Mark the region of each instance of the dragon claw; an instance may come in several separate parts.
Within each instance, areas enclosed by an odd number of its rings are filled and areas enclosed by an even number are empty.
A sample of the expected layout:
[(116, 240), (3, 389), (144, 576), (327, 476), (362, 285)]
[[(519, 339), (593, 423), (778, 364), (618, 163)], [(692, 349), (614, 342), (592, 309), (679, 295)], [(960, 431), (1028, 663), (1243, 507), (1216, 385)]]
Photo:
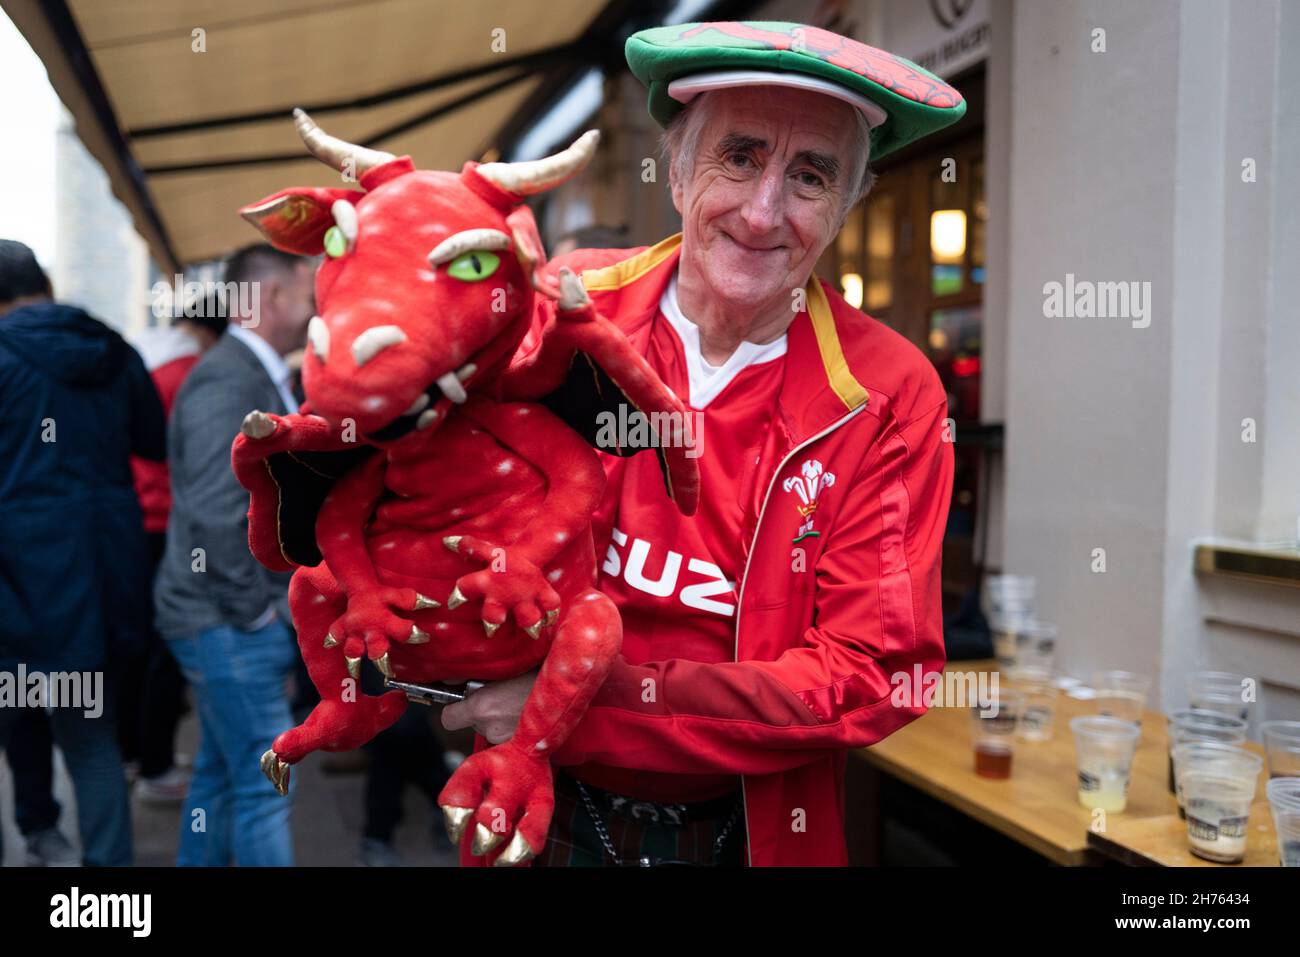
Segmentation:
[(528, 626), (523, 629), (532, 639), (538, 639), (544, 623), (544, 619), (540, 619), (532, 625)]
[(415, 645), (428, 643), (430, 639), (429, 634), (421, 629), (417, 626), (413, 625), (409, 636), (406, 643), (409, 645)]
[(482, 623), (487, 636), (492, 637), (500, 627), (500, 624), (495, 624), (483, 619)]
[(560, 613), (558, 608), (544, 612), (543, 623), (546, 627), (552, 625), (558, 618)]
[(448, 609), (454, 609), (467, 602), (468, 600), (461, 592), (458, 586), (454, 586), (453, 590), (446, 603)]
[(385, 677), (391, 678), (394, 674), (388, 653), (386, 652), (377, 659), (374, 659), (374, 664)]
[(564, 311), (573, 311), (589, 304), (590, 300), (581, 278), (566, 267), (561, 267), (559, 275), (560, 296), (558, 302), (559, 308)]
[(444, 545), (453, 552), (458, 552), (460, 543), (463, 537), (463, 536), (454, 535), (452, 536), (445, 536), (442, 540)]
[(241, 430), (244, 435), (253, 439), (263, 439), (268, 437), (276, 431), (277, 425), (274, 419), (267, 414), (259, 410), (254, 410), (245, 416), (241, 425)]
[(488, 853), (501, 843), (504, 839), (503, 835), (488, 830), (482, 823), (477, 823), (475, 829), (474, 837), (471, 847), (471, 854), (478, 856)]
[(273, 750), (268, 750), (263, 755), (260, 761), (260, 766), (262, 771), (275, 787), (280, 796), (287, 796), (291, 770), (290, 765), (282, 760)]
[(449, 805), (442, 805), (441, 808), (443, 812), (449, 837), (453, 844), (459, 845), (466, 824), (473, 813), (474, 808), (460, 807)]
[(339, 643), (338, 639), (331, 633), (327, 633), (323, 643), (325, 648), (330, 649), (336, 647)]
[(347, 670), (354, 679), (360, 679), (361, 657), (346, 657)]
[(513, 837), (508, 845), (494, 862), (494, 866), (513, 866), (535, 857), (536, 852), (523, 837), (521, 832), (516, 830)]
[(438, 602), (417, 592), (414, 610), (420, 610), (441, 607)]

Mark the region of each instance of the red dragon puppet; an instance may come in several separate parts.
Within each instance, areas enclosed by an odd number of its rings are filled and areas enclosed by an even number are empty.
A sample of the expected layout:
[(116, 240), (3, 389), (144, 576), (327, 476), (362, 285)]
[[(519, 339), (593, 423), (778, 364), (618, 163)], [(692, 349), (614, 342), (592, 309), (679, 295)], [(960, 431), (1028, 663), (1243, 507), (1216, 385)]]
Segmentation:
[[(231, 450), (235, 474), (251, 495), (248, 538), (254, 555), (271, 570), (297, 569), (288, 592), (302, 657), (322, 700), (301, 725), (278, 735), (261, 766), (280, 792), (287, 793), (291, 766), (313, 751), (353, 750), (393, 723), (408, 705), (401, 690), (369, 697), (356, 689), (363, 657), (394, 681), (446, 684), (509, 679), (541, 667), (512, 738), (469, 755), (439, 796), (452, 840), (499, 866), (533, 858), (545, 841), (554, 802), (550, 756), (577, 724), (621, 647), (621, 622), (614, 604), (598, 590), (591, 520), (606, 481), (587, 426), (571, 426), (557, 413), (576, 408), (564, 376), (652, 416), (686, 411), (611, 323), (595, 313), (579, 278), (566, 269), (550, 277), (527, 197), (562, 183), (588, 164), (599, 136), (591, 130), (557, 155), (531, 162), (465, 164), (460, 173), (417, 170), (410, 159), (348, 144), (321, 131), (305, 113), (295, 110), (296, 128), (313, 155), (337, 169), (355, 172), (362, 189), (289, 188), (240, 211), (277, 247), (297, 254), (326, 255), (316, 278), (318, 314), (310, 323), (302, 378), (306, 401), (299, 413), (282, 416), (255, 411), (247, 416)], [(669, 493), (686, 515), (695, 510), (699, 479), (692, 458), (658, 444)], [(537, 302), (541, 345), (511, 365), (534, 321), (534, 288), (546, 294)]]

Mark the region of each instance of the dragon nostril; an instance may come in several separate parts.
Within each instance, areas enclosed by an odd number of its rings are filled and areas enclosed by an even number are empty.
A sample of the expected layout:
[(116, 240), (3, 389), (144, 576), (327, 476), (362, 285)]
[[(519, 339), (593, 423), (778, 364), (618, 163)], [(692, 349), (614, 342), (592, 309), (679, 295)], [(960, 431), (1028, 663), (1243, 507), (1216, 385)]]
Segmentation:
[(310, 347), (320, 361), (325, 364), (328, 356), (330, 341), (330, 335), (328, 327), (320, 316), (313, 316), (308, 323), (307, 336)]
[(399, 327), (391, 325), (373, 327), (365, 330), (352, 343), (352, 352), (356, 366), (361, 367), (372, 359), (382, 350), (406, 341), (407, 337), (404, 331)]

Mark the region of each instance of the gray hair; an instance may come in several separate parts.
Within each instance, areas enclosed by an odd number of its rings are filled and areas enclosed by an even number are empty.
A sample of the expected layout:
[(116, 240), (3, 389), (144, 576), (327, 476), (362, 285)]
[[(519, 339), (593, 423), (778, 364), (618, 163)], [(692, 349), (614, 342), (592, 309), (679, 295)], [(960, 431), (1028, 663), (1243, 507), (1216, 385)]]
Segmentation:
[[(698, 95), (674, 116), (660, 136), (660, 152), (665, 163), (669, 165), (679, 182), (684, 182), (692, 173), (700, 136), (709, 112), (699, 108), (699, 103), (712, 95), (707, 92)], [(854, 206), (869, 194), (876, 181), (876, 174), (870, 167), (870, 128), (865, 117), (860, 110), (853, 108), (852, 112), (855, 119), (851, 149), (851, 156), (864, 158), (854, 165), (853, 178), (844, 194), (844, 201), (840, 214), (841, 226)]]

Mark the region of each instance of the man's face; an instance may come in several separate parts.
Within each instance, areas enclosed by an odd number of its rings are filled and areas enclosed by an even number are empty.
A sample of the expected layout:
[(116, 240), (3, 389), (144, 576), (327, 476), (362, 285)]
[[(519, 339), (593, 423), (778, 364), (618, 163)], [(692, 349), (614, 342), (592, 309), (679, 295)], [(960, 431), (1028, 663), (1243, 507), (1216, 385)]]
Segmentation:
[(816, 92), (769, 86), (716, 90), (692, 108), (709, 109), (686, 181), (672, 183), (673, 201), (683, 219), (683, 255), (720, 303), (742, 309), (759, 307), (804, 286), (822, 252), (838, 231), (845, 194), (854, 176), (854, 167), (867, 158), (851, 155), (854, 132), (853, 106)]
[(315, 264), (305, 259), (291, 270), (277, 272), (263, 285), (262, 322), (266, 324), (265, 339), (282, 355), (302, 347), (306, 338), (306, 328), (315, 311), (314, 278)]

